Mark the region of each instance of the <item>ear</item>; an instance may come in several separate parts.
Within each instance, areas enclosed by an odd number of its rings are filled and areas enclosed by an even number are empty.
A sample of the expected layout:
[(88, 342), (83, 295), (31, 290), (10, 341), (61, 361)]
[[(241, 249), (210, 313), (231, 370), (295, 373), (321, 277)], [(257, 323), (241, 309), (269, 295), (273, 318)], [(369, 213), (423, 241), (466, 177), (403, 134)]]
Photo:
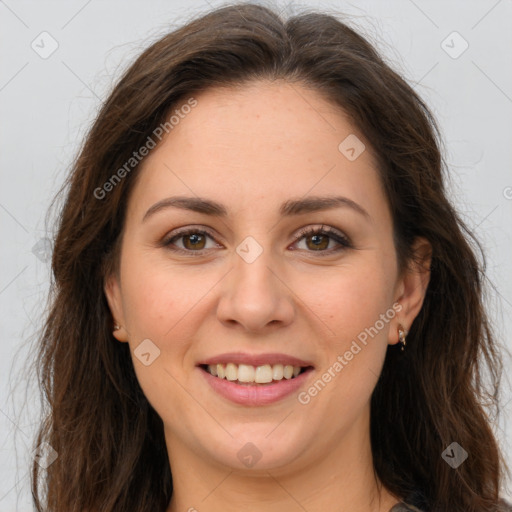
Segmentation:
[(125, 319), (122, 305), (121, 294), (121, 290), (119, 280), (115, 273), (113, 273), (105, 279), (104, 287), (104, 291), (113, 319), (114, 324), (121, 326), (118, 330), (113, 330), (113, 336), (119, 341), (124, 342), (128, 342), (128, 333), (125, 326)]
[(398, 281), (396, 290), (395, 301), (400, 304), (401, 308), (395, 317), (395, 321), (393, 327), (389, 332), (389, 344), (395, 344), (399, 341), (398, 336), (398, 327), (400, 323), (407, 333), (416, 317), (420, 311), (423, 304), (430, 278), (430, 269), (432, 257), (432, 248), (430, 243), (424, 237), (418, 237), (413, 244), (413, 256)]

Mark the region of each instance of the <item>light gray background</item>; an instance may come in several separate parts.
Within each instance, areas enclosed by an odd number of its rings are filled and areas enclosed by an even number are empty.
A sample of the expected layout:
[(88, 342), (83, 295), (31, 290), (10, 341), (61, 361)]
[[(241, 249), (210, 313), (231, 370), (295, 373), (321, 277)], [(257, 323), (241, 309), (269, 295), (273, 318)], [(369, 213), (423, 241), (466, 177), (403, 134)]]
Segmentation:
[[(61, 184), (80, 143), (97, 110), (120, 73), (141, 50), (160, 35), (199, 13), (221, 4), (216, 1), (108, 1), (102, 0), (44, 1), (0, 0), (0, 191), (1, 261), (0, 286), (1, 335), (0, 350), (0, 511), (31, 510), (28, 473), (32, 437), (38, 416), (38, 399), (33, 385), (25, 392), (26, 374), (21, 373), (26, 355), (34, 350), (33, 340), (40, 327), (49, 281), (49, 263), (33, 246), (43, 244), (46, 236), (45, 216), (50, 200)], [(320, 2), (277, 2), (279, 8), (294, 14), (303, 5), (349, 14), (352, 22), (375, 41), (391, 62), (410, 80), (432, 108), (441, 125), (446, 143), (446, 155), (452, 171), (451, 194), (464, 219), (476, 232), (487, 250), (489, 279), (497, 288), (489, 295), (489, 303), (498, 336), (511, 348), (512, 314), (512, 187), (512, 0), (449, 1), (403, 0), (386, 1)], [(512, 369), (510, 359), (503, 358), (506, 369), (502, 405), (505, 413), (495, 425), (508, 462), (512, 465), (512, 399), (508, 376)], [(50, 50), (53, 38), (58, 44), (57, 50), (45, 60), (31, 47), (32, 42), (41, 54)], [(503, 493), (512, 500), (510, 482)], [(45, 30), (52, 36), (39, 36)], [(469, 47), (459, 56), (467, 41)]]

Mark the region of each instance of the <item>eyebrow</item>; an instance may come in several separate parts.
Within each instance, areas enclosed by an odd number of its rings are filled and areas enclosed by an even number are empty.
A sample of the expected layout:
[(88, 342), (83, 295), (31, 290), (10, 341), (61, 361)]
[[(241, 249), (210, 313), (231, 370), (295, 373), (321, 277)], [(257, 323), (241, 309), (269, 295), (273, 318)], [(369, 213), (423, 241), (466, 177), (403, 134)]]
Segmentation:
[[(364, 208), (349, 198), (341, 196), (310, 196), (305, 198), (287, 200), (280, 207), (279, 212), (281, 216), (286, 217), (344, 207), (350, 208), (370, 220), (370, 216)], [(197, 197), (175, 196), (160, 200), (149, 208), (143, 216), (142, 223), (150, 217), (158, 212), (171, 207), (224, 218), (228, 215), (227, 209), (221, 204), (213, 200)]]

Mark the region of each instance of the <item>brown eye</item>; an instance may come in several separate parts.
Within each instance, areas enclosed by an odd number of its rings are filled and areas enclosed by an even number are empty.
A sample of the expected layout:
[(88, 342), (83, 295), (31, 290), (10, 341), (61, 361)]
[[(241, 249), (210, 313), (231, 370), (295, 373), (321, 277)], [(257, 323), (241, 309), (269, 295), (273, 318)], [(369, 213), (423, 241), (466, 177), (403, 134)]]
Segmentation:
[(193, 233), (188, 235), (182, 235), (181, 238), (183, 238), (183, 244), (185, 248), (190, 250), (199, 249), (199, 250), (204, 249), (206, 239), (204, 235), (196, 233)]
[(319, 234), (315, 234), (310, 236), (309, 236), (305, 239), (307, 240), (311, 240), (311, 246), (307, 241), (306, 243), (307, 247), (312, 249), (315, 250), (327, 249), (329, 245), (330, 237), (325, 235)]
[[(311, 252), (316, 252), (324, 254), (331, 254), (352, 247), (350, 240), (346, 236), (334, 229), (327, 226), (323, 226), (320, 228), (307, 228), (302, 230), (295, 239), (295, 245), (303, 239), (305, 240), (306, 251)], [(333, 241), (339, 246), (329, 249), (329, 245)]]
[[(207, 247), (208, 238), (213, 240), (213, 236), (209, 233), (200, 229), (189, 229), (180, 232), (162, 242), (162, 245), (173, 251), (184, 253), (197, 253), (201, 254), (202, 252), (207, 250), (212, 247)], [(219, 247), (216, 243), (213, 245)]]

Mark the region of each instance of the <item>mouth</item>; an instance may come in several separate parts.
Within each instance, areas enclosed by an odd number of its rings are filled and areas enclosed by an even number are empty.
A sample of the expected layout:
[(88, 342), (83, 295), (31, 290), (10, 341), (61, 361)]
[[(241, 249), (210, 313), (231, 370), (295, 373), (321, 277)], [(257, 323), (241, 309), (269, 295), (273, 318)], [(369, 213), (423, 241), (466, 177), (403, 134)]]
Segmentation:
[(277, 353), (269, 353), (253, 354), (241, 352), (231, 352), (218, 355), (198, 362), (196, 366), (206, 383), (214, 393), (231, 402), (245, 407), (264, 406), (276, 403), (298, 392), (300, 388), (306, 386), (314, 372), (314, 367), (311, 361), (301, 359), (287, 354)]
[(246, 407), (267, 406), (278, 402), (299, 392), (301, 388), (306, 386), (314, 372), (313, 366), (299, 366), (278, 364), (262, 364), (255, 366), (242, 363), (238, 364), (232, 363), (218, 363), (216, 364), (200, 364), (197, 368), (212, 391), (224, 399), (236, 404)]
[(215, 364), (199, 364), (201, 369), (217, 379), (225, 380), (243, 386), (266, 386), (278, 383), (282, 381), (292, 380), (298, 377), (302, 374), (313, 369), (311, 365), (305, 366), (301, 366), (277, 364), (266, 364), (255, 366), (247, 364), (238, 364), (229, 362), (225, 364), (221, 363)]

